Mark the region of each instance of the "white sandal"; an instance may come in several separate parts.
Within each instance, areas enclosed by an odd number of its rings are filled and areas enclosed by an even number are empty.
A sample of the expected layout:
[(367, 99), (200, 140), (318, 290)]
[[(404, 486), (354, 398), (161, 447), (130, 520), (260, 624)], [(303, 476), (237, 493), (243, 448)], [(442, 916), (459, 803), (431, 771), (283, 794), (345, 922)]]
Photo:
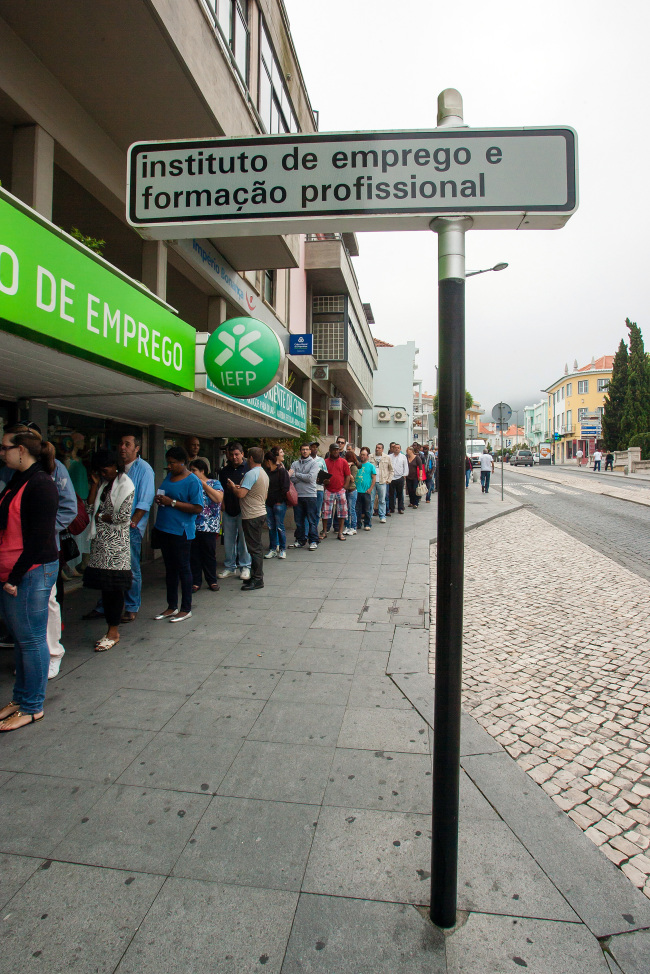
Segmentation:
[(113, 648), (119, 641), (119, 639), (110, 639), (109, 637), (105, 636), (96, 643), (94, 648), (95, 652), (104, 652)]

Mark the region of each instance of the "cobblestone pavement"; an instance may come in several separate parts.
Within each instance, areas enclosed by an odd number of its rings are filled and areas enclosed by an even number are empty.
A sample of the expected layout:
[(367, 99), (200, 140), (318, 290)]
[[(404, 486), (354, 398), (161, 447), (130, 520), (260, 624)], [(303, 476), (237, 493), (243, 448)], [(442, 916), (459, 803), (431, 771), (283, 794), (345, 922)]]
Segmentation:
[[(574, 482), (579, 481), (574, 488), (544, 479), (506, 472), (505, 495), (514, 498), (530, 507), (538, 514), (575, 538), (604, 553), (621, 565), (650, 580), (650, 508), (643, 503), (622, 503), (620, 499), (598, 493), (590, 489), (580, 489), (581, 478), (574, 476)], [(642, 499), (650, 490), (637, 487), (638, 494)]]
[(579, 541), (567, 542), (566, 533), (523, 508), (469, 532), (466, 537), (463, 707), (497, 740), (628, 878), (650, 898), (650, 583)]

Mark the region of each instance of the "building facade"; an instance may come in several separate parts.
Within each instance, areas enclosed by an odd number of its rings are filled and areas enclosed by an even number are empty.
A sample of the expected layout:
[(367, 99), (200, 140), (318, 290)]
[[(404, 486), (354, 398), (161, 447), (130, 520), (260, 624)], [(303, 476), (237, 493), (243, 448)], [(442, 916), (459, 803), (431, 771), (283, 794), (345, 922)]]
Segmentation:
[(413, 423), (413, 377), (417, 349), (413, 341), (400, 345), (394, 345), (375, 339), (378, 359), (377, 371), (374, 376), (374, 398), (371, 408), (364, 410), (362, 424), (363, 444), (373, 449), (378, 442), (383, 443), (387, 453), (390, 441), (398, 442), (404, 451), (413, 441), (414, 436)]
[(548, 441), (548, 414), (547, 401), (543, 400), (533, 405), (524, 407), (524, 439), (534, 451), (538, 451), (540, 443)]
[(547, 395), (547, 417), (549, 435), (552, 440), (556, 464), (575, 459), (578, 450), (582, 451), (585, 463), (593, 453), (602, 432), (602, 415), (604, 407), (604, 398), (612, 376), (613, 356), (603, 356), (598, 359), (593, 358), (590, 364), (578, 369), (577, 360), (571, 372), (566, 364), (563, 376), (543, 390)]
[[(0, 0), (0, 207), (0, 349), (7, 367), (0, 372), (0, 421), (36, 420), (58, 445), (83, 438), (85, 451), (113, 444), (122, 432), (136, 432), (143, 438), (143, 451), (161, 476), (165, 450), (191, 433), (201, 438), (201, 453), (216, 460), (224, 438), (297, 436), (313, 421), (324, 430), (358, 430), (363, 406), (371, 403), (375, 351), (350, 258), (357, 245), (351, 234), (331, 242), (328, 253), (302, 234), (154, 241), (130, 227), (125, 217), (127, 147), (135, 141), (249, 136), (317, 131), (282, 0), (100, 0), (90, 5), (80, 0), (18, 2)], [(279, 384), (256, 399), (233, 399), (209, 387), (200, 356), (207, 337), (226, 320), (238, 316), (257, 317), (276, 331), (287, 353)], [(289, 354), (291, 336), (307, 334), (316, 326), (314, 354)], [(330, 321), (340, 327), (343, 340), (335, 349), (324, 340), (323, 311), (327, 302)]]

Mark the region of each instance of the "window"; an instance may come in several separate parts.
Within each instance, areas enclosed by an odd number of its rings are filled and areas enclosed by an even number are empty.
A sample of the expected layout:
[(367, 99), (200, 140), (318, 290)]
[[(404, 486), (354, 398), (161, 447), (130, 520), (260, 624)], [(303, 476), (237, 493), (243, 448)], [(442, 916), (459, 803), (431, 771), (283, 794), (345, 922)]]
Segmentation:
[(563, 401), (565, 397), (565, 391), (564, 387), (562, 387), (561, 392), (561, 397)]
[(266, 303), (273, 306), (275, 302), (275, 279), (276, 275), (274, 270), (265, 270), (263, 280), (263, 296)]
[(235, 61), (244, 82), (248, 82), (248, 0), (206, 0), (211, 12), (234, 56)]
[(260, 57), (258, 109), (267, 133), (272, 134), (294, 132), (298, 132), (298, 124), (290, 102), (289, 96), (282, 73), (272, 49), (266, 27), (262, 24), (260, 40)]
[(567, 431), (570, 431), (572, 428), (572, 410), (567, 410), (566, 415), (566, 423)]
[(572, 383), (567, 383), (566, 390), (566, 395), (568, 399), (572, 394)]
[(588, 411), (586, 408), (578, 408), (578, 422), (580, 423), (586, 415)]
[(610, 383), (610, 379), (597, 379), (597, 391), (600, 392), (606, 391)]
[(578, 395), (587, 394), (589, 391), (589, 380), (578, 381)]

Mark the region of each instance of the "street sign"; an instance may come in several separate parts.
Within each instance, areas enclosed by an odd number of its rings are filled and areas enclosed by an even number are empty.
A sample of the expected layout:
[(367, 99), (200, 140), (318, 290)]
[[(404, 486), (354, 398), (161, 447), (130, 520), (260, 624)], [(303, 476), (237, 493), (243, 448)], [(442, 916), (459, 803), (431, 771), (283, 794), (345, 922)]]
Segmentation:
[(127, 178), (127, 221), (153, 239), (321, 232), (331, 227), (337, 230), (428, 230), (432, 217), (451, 214), (470, 215), (474, 229), (553, 229), (563, 226), (577, 207), (576, 133), (566, 126), (505, 129), (444, 128), (431, 131), (375, 132), (271, 136), (237, 139), (207, 139), (137, 142), (129, 148)]
[(313, 354), (313, 335), (305, 333), (306, 334), (292, 334), (289, 336), (290, 354), (298, 355), (300, 354), (309, 355)]
[(342, 397), (330, 397), (328, 406), (329, 410), (334, 411), (341, 411), (343, 407), (342, 401)]
[(260, 320), (248, 317), (238, 317), (226, 321), (211, 335), (205, 347), (204, 356), (205, 371), (218, 390), (234, 398), (245, 399), (259, 396), (273, 386), (281, 376), (284, 359), (284, 348), (276, 332)]
[(509, 421), (512, 416), (512, 408), (506, 403), (502, 402), (495, 405), (492, 410), (492, 419), (497, 422), (502, 421)]

